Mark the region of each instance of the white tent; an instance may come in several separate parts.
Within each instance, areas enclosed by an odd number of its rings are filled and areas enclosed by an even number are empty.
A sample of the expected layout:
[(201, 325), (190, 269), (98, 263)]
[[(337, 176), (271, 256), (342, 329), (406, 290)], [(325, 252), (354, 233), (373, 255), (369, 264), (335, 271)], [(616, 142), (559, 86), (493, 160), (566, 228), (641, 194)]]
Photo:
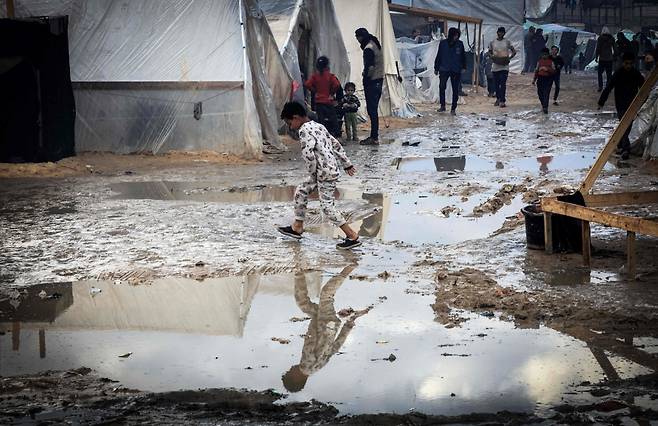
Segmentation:
[[(524, 21), (524, 0), (413, 0), (413, 7), (482, 19), (482, 34), (481, 45), (485, 50), (491, 41), (496, 38), (497, 29), (502, 26), (506, 28), (506, 37), (510, 40), (517, 51), (517, 56), (511, 61), (510, 71), (518, 73), (522, 71), (524, 58), (524, 49), (523, 45), (524, 33), (523, 25)], [(472, 46), (478, 36), (474, 25), (469, 25), (467, 35), (466, 26), (462, 25), (462, 40), (466, 44), (469, 39)], [(409, 1), (401, 0), (395, 0), (394, 3), (409, 5)], [(452, 22), (448, 22), (448, 26), (452, 26)]]
[(416, 110), (410, 102), (403, 84), (398, 79), (398, 68), (402, 67), (399, 60), (399, 53), (396, 46), (396, 41), (386, 0), (333, 0), (342, 37), (346, 47), (351, 66), (351, 80), (357, 85), (357, 92), (362, 102), (362, 110), (365, 111), (362, 80), (363, 62), (363, 54), (354, 34), (356, 29), (363, 27), (380, 40), (383, 47), (385, 75), (382, 97), (379, 104), (380, 115), (391, 115), (401, 117), (411, 117), (417, 115)]
[(107, 151), (120, 153), (149, 152), (157, 153), (173, 150), (210, 150), (254, 157), (260, 156), (264, 143), (280, 146), (277, 133), (278, 111), (290, 94), (291, 80), (266, 21), (255, 0), (131, 0), (16, 0), (17, 17), (41, 15), (69, 15), (70, 65), (76, 103), (76, 151)]
[(304, 102), (303, 79), (308, 78), (313, 71), (316, 59), (321, 56), (329, 57), (331, 70), (337, 77), (342, 84), (348, 81), (350, 74), (350, 66), (346, 49), (340, 32), (335, 30), (339, 27), (332, 1), (318, 0), (259, 0), (259, 4), (266, 17), (287, 68), (296, 83), (294, 87), (293, 99)]
[(637, 117), (634, 121), (629, 137), (631, 145), (632, 152), (643, 156), (644, 160), (653, 160), (658, 159), (658, 88), (654, 88), (651, 94), (638, 113)]

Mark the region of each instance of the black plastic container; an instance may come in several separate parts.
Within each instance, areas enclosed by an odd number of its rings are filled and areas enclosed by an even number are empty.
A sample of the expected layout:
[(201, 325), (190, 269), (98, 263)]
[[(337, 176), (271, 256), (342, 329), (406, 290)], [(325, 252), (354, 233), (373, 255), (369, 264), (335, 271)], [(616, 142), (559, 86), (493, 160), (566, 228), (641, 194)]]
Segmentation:
[(538, 250), (545, 250), (544, 225), (544, 218), (539, 206), (535, 204), (524, 206), (521, 210), (524, 216), (525, 222), (527, 248)]

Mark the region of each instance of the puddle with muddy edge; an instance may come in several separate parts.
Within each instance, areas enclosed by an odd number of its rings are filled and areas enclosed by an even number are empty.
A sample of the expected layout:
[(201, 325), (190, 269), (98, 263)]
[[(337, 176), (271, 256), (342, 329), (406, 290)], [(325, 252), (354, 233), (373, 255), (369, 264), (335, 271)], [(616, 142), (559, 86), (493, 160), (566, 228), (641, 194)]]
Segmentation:
[[(447, 329), (436, 321), (431, 305), (438, 296), (407, 293), (407, 285), (394, 276), (385, 280), (366, 277), (352, 266), (329, 274), (315, 273), (233, 277), (200, 281), (185, 279), (159, 279), (148, 285), (93, 281), (28, 287), (27, 293), (1, 302), (0, 375), (7, 376), (88, 366), (128, 387), (157, 391), (214, 387), (230, 387), (262, 390), (271, 389), (290, 394), (288, 401), (315, 399), (335, 404), (342, 413), (405, 412), (410, 410), (438, 414), (457, 414), (506, 410), (531, 412), (572, 399), (587, 400), (587, 394), (571, 394), (573, 386), (585, 381), (599, 382), (611, 366), (622, 379), (648, 373), (650, 369), (610, 352), (590, 349), (584, 342), (548, 328), (515, 329), (513, 324), (497, 317), (463, 313), (469, 320), (460, 327)], [(634, 340), (636, 346), (655, 346), (655, 339)], [(601, 353), (606, 361), (601, 367)]]
[[(461, 156), (428, 158), (429, 157), (408, 157), (395, 159), (392, 164), (396, 169), (406, 172), (433, 171), (442, 172), (483, 172), (504, 169), (516, 170), (546, 174), (552, 171), (573, 170), (580, 170), (589, 168), (595, 162), (598, 152), (576, 152), (562, 155), (543, 154), (534, 158), (522, 158), (504, 162), (491, 160), (483, 157), (470, 155)], [(605, 167), (610, 170), (614, 167), (608, 162)]]

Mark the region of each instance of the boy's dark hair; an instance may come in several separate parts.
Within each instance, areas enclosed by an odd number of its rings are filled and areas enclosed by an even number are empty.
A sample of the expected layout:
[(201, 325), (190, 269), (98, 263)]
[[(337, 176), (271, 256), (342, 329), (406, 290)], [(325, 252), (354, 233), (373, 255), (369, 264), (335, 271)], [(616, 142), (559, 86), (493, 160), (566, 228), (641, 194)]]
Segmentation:
[(560, 50), (560, 48), (558, 46), (554, 45), (550, 47), (552, 48), (550, 49), (557, 49), (558, 53)]
[(347, 82), (344, 87), (345, 90), (351, 90), (349, 89), (356, 90), (356, 88), (355, 83), (351, 82)]
[(499, 32), (506, 33), (506, 31), (505, 27), (502, 26), (497, 29), (497, 33)]
[(622, 60), (625, 61), (634, 61), (635, 59), (635, 55), (631, 52), (625, 52), (622, 57)]
[(305, 109), (304, 106), (297, 102), (292, 101), (286, 103), (283, 108), (281, 114), (281, 119), (292, 119), (294, 115), (302, 117), (308, 116)]
[(323, 71), (328, 68), (329, 64), (329, 59), (325, 56), (321, 56), (317, 59), (316, 63), (316, 67), (319, 71)]
[(545, 47), (546, 48), (542, 48), (541, 51), (542, 54), (550, 54), (550, 53), (549, 49)]

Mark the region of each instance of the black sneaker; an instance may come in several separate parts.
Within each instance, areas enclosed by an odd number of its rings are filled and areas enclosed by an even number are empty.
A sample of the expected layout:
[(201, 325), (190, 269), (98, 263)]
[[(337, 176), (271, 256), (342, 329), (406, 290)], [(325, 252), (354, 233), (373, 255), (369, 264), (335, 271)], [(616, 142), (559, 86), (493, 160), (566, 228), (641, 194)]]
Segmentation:
[(494, 106), (500, 106), (500, 101), (498, 100), (496, 100), (494, 104)]
[(444, 112), (446, 111), (446, 107), (445, 106), (441, 106), (438, 110), (438, 112)]
[(543, 108), (543, 110), (542, 110), (544, 114), (548, 114), (549, 110), (548, 112), (548, 108)]
[(369, 137), (365, 139), (360, 141), (359, 144), (362, 145), (379, 145), (379, 141), (371, 138), (372, 137)]
[(456, 110), (454, 109), (453, 108), (450, 112), (451, 115), (455, 116), (456, 114)]
[(621, 154), (621, 159), (624, 160), (628, 160), (630, 156), (630, 151), (628, 150), (623, 150)]
[(556, 99), (553, 103), (553, 105), (558, 106), (559, 104), (557, 100)]
[(285, 227), (277, 227), (277, 230), (282, 234), (289, 237), (299, 240), (302, 238), (302, 234), (297, 232), (293, 230), (291, 226), (287, 226)]
[(354, 248), (358, 247), (362, 245), (361, 241), (357, 240), (351, 240), (347, 238), (345, 238), (343, 242), (336, 244), (336, 248), (340, 250), (350, 250)]

